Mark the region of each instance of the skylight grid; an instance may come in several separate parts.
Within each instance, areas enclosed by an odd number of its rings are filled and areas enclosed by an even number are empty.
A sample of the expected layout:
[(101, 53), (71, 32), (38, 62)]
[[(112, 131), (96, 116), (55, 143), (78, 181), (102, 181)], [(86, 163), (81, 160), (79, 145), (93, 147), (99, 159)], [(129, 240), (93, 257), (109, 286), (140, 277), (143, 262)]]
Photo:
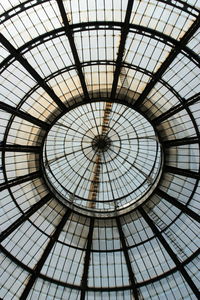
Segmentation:
[(176, 299), (198, 299), (199, 293), (198, 267), (199, 239), (199, 147), (200, 141), (199, 124), (199, 24), (199, 1), (134, 0), (118, 1), (98, 0), (48, 0), (21, 1), (15, 0), (0, 4), (1, 15), (0, 22), (1, 34), (0, 75), (0, 123), (0, 196), (2, 209), (1, 216), (0, 248), (2, 255), (0, 299), (46, 299), (115, 300)]

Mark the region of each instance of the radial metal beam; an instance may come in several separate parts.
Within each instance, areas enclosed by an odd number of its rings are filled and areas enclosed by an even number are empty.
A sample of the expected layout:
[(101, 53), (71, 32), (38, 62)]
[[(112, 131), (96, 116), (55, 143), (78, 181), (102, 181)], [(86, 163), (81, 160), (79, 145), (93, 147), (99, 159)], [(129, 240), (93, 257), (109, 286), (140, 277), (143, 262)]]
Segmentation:
[(91, 253), (92, 241), (93, 234), (94, 228), (94, 218), (91, 218), (90, 223), (90, 225), (87, 240), (87, 246), (85, 255), (84, 268), (81, 283), (81, 295), (80, 300), (84, 300), (85, 298), (85, 294), (88, 287), (88, 278), (89, 266)]
[(185, 145), (196, 144), (200, 142), (200, 139), (196, 136), (192, 137), (185, 137), (185, 138), (169, 140), (162, 142), (162, 144), (165, 148), (169, 148), (175, 146), (180, 146)]
[(39, 274), (45, 262), (49, 255), (59, 236), (69, 217), (71, 213), (71, 210), (68, 209), (65, 213), (60, 222), (57, 226), (55, 231), (54, 232), (51, 236), (47, 245), (41, 257), (36, 265), (34, 269), (34, 273), (30, 276), (25, 288), (20, 298), (20, 300), (24, 300), (28, 298), (27, 297)]
[(38, 210), (52, 198), (52, 195), (50, 194), (48, 194), (45, 196), (39, 201), (30, 207), (27, 211), (23, 213), (23, 215), (16, 220), (6, 229), (2, 232), (1, 231), (0, 238), (0, 243), (5, 239), (13, 232), (23, 223), (27, 220)]
[(37, 146), (22, 145), (16, 144), (8, 144), (0, 143), (0, 151), (13, 152), (19, 152), (36, 153), (40, 153), (41, 151), (41, 147)]
[(29, 73), (37, 82), (47, 93), (53, 100), (62, 111), (66, 111), (67, 109), (63, 102), (60, 99), (55, 93), (53, 90), (43, 79), (37, 72), (28, 62), (13, 45), (0, 33), (0, 41), (3, 45), (20, 63)]
[(30, 173), (26, 175), (20, 176), (5, 182), (1, 183), (0, 186), (0, 191), (3, 191), (5, 189), (10, 188), (17, 185), (24, 183), (30, 180), (32, 180), (38, 178), (42, 176), (42, 172), (40, 170), (38, 171), (37, 171)]
[(22, 111), (15, 107), (12, 107), (12, 106), (1, 101), (0, 102), (0, 109), (1, 109), (20, 118), (29, 122), (33, 124), (46, 130), (48, 130), (50, 127), (51, 126), (47, 123), (36, 118), (29, 114)]
[(181, 51), (187, 44), (190, 39), (198, 29), (200, 26), (200, 14), (195, 21), (193, 23), (189, 29), (184, 35), (181, 39), (179, 43), (173, 48), (165, 60), (157, 71), (153, 76), (150, 81), (146, 86), (142, 93), (141, 93), (134, 106), (138, 108), (140, 106), (141, 106), (144, 101), (155, 85), (163, 75)]
[(191, 278), (186, 271), (183, 265), (178, 258), (176, 254), (175, 254), (170, 246), (161, 233), (156, 226), (152, 220), (142, 207), (139, 207), (138, 209), (140, 213), (155, 235), (159, 240), (162, 245), (169, 255), (173, 261), (177, 268), (181, 273), (187, 283), (190, 287), (197, 299), (199, 299), (199, 291), (198, 289)]
[(63, 2), (63, 0), (56, 0), (62, 17), (63, 23), (65, 27), (65, 31), (68, 38), (69, 42), (72, 52), (76, 67), (81, 84), (85, 99), (89, 99), (89, 95), (85, 80), (84, 74), (83, 74), (81, 65), (77, 50), (74, 40), (73, 33), (70, 26), (65, 9)]
[(171, 196), (165, 192), (159, 189), (156, 189), (155, 193), (162, 198), (163, 198), (171, 204), (178, 208), (181, 212), (183, 212), (195, 220), (200, 223), (200, 216), (185, 205), (180, 202), (175, 198)]
[(171, 108), (167, 111), (166, 111), (159, 116), (152, 120), (153, 125), (157, 126), (164, 121), (176, 114), (180, 112), (184, 109), (185, 109), (190, 106), (200, 101), (200, 93), (199, 93), (195, 95), (186, 100), (184, 100), (184, 102), (177, 105)]
[(167, 172), (180, 175), (183, 176), (196, 179), (200, 179), (200, 174), (197, 172), (196, 172), (189, 170), (175, 167), (169, 166), (164, 166), (164, 171)]
[(115, 99), (117, 88), (118, 83), (121, 70), (122, 66), (122, 62), (124, 54), (125, 49), (125, 45), (127, 37), (129, 30), (130, 19), (132, 11), (133, 5), (134, 0), (129, 0), (128, 2), (125, 19), (124, 24), (121, 30), (121, 38), (118, 51), (118, 55), (116, 61), (116, 68), (114, 73), (114, 77), (112, 87), (110, 99)]
[(136, 287), (136, 281), (131, 264), (131, 263), (128, 251), (124, 234), (124, 231), (123, 233), (121, 222), (119, 217), (116, 217), (116, 221), (119, 233), (120, 239), (122, 246), (123, 251), (126, 262), (127, 267), (129, 275), (129, 277), (133, 290), (133, 295), (135, 300), (139, 300), (139, 292)]

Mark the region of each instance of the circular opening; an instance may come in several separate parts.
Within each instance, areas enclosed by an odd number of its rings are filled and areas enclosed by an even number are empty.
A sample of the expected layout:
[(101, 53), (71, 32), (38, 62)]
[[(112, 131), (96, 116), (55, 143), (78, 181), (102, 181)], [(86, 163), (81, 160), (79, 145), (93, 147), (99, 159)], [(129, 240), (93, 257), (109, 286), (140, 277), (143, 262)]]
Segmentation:
[(51, 128), (44, 143), (43, 152), (43, 166), (47, 183), (51, 189), (64, 204), (83, 214), (101, 216), (107, 216), (125, 213), (133, 209), (147, 199), (147, 198), (156, 186), (160, 178), (162, 167), (162, 151), (156, 134), (150, 122), (140, 114), (131, 108), (123, 104), (99, 101), (80, 105), (72, 109), (60, 118)]

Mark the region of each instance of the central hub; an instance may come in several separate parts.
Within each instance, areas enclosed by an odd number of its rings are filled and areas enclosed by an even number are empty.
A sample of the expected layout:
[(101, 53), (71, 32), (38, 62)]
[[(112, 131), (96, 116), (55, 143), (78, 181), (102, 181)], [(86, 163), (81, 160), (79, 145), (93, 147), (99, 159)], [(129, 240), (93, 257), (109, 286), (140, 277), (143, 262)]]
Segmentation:
[(99, 136), (95, 136), (92, 142), (92, 146), (93, 150), (97, 151), (98, 152), (104, 152), (108, 150), (111, 144), (111, 141), (109, 137), (105, 135), (97, 135)]

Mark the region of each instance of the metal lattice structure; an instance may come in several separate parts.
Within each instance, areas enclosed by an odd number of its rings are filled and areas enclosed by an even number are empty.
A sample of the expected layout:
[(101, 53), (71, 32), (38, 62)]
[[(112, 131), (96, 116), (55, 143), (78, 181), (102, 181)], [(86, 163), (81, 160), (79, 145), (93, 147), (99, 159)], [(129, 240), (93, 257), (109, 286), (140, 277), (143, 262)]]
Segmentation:
[(200, 135), (199, 131), (200, 117), (200, 4), (198, 0), (45, 0), (12, 0), (0, 2), (0, 153), (1, 157), (0, 174), (0, 224), (1, 228), (0, 237), (1, 264), (0, 275), (0, 298), (5, 300), (16, 299), (76, 299), (86, 300), (181, 299), (199, 299), (200, 278), (199, 273), (200, 218), (199, 213), (200, 185)]

